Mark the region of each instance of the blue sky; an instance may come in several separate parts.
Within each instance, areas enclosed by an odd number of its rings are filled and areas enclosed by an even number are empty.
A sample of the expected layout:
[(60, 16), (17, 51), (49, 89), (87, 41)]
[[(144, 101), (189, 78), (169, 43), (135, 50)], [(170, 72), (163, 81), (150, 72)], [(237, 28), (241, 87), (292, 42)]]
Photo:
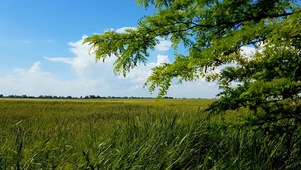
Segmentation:
[[(37, 96), (41, 95), (78, 96), (92, 95), (109, 96), (151, 96), (155, 97), (156, 93), (151, 95), (143, 85), (146, 79), (151, 72), (151, 68), (164, 62), (169, 62), (173, 60), (173, 52), (170, 47), (170, 42), (166, 40), (162, 40), (161, 42), (151, 54), (149, 62), (146, 66), (138, 66), (125, 78), (121, 76), (115, 76), (112, 71), (112, 64), (114, 61), (114, 57), (109, 59), (106, 63), (98, 62), (96, 63), (93, 55), (88, 55), (89, 45), (82, 45), (82, 39), (95, 33), (102, 33), (106, 30), (111, 29), (122, 32), (127, 27), (133, 27), (137, 26), (137, 21), (145, 15), (153, 15), (153, 9), (139, 9), (139, 5), (133, 0), (42, 0), (0, 0), (0, 56), (1, 60), (0, 65), (0, 94), (9, 95), (24, 95), (22, 94)], [(175, 82), (169, 91), (168, 96), (177, 97), (192, 97), (213, 98), (217, 94), (218, 89), (215, 83), (209, 83), (202, 80), (185, 83), (180, 85)]]

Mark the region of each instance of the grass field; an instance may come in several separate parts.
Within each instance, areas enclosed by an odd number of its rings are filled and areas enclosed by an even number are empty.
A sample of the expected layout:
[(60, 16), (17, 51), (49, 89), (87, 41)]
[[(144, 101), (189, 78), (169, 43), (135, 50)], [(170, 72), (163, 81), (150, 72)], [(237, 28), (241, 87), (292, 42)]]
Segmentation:
[(13, 99), (0, 99), (0, 169), (272, 169), (276, 167), (296, 168), (300, 166), (300, 161), (292, 159), (289, 165), (283, 162), (279, 166), (279, 155), (282, 149), (281, 136), (274, 141), (260, 132), (253, 131), (250, 127), (240, 126), (241, 122), (237, 114), (243, 117), (247, 116), (247, 111), (230, 112), (224, 117), (215, 117), (208, 120), (203, 110), (213, 101), (202, 99), (164, 99), (160, 100), (150, 99), (116, 99), (86, 100), (74, 99), (70, 100)]

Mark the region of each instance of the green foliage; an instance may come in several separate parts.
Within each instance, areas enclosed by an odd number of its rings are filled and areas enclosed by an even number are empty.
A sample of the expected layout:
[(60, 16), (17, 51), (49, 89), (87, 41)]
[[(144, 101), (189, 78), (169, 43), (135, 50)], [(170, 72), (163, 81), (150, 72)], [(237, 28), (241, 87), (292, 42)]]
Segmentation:
[[(251, 124), (260, 125), (267, 123), (271, 126), (299, 126), (301, 118), (300, 112), (301, 107), (300, 103), (301, 85), (301, 72), (300, 68), (301, 60), (300, 52), (301, 46), (300, 35), (301, 29), (294, 24), (300, 24), (300, 13), (297, 9), (295, 13), (284, 19), (278, 21), (271, 26), (265, 24), (264, 27), (267, 28), (271, 27), (270, 33), (266, 39), (267, 43), (257, 52), (252, 56), (236, 63), (236, 66), (228, 67), (221, 71), (220, 82), (220, 87), (225, 90), (220, 94), (221, 98), (208, 109), (213, 113), (220, 113), (230, 109), (234, 110), (244, 106), (254, 112), (254, 117), (249, 119)], [(229, 87), (233, 81), (241, 83), (236, 87)]]
[[(172, 82), (176, 77), (179, 82), (196, 80), (202, 77), (209, 81), (218, 80), (219, 87), (224, 90), (219, 95), (221, 99), (217, 101), (208, 109), (213, 114), (219, 114), (228, 110), (234, 110), (242, 107), (247, 108), (254, 112), (255, 120), (262, 118), (261, 122), (277, 121), (278, 119), (291, 118), (296, 119), (296, 125), (300, 120), (301, 71), (300, 66), (301, 62), (300, 19), (300, 5), (292, 0), (255, 1), (247, 0), (232, 0), (214, 1), (200, 0), (196, 1), (184, 0), (138, 0), (142, 8), (154, 5), (156, 10), (154, 16), (146, 16), (139, 21), (139, 25), (135, 29), (129, 30), (124, 33), (118, 33), (111, 31), (101, 34), (93, 35), (84, 41), (91, 44), (97, 59), (103, 59), (113, 54), (117, 56), (114, 69), (116, 73), (120, 72), (124, 75), (140, 62), (146, 63), (148, 55), (148, 50), (152, 50), (158, 42), (158, 37), (169, 38), (175, 50), (175, 62), (167, 63), (153, 68), (153, 73), (146, 82), (145, 87), (150, 83), (149, 89), (151, 93), (159, 87), (159, 97), (165, 96)], [(246, 56), (240, 52), (242, 46), (251, 46), (258, 50), (252, 56)], [(178, 54), (176, 50), (180, 44), (187, 48), (187, 54)], [(217, 68), (221, 68), (221, 72), (213, 72)], [(265, 118), (259, 115), (267, 115)], [(233, 85), (233, 82), (239, 85)]]
[(149, 90), (153, 92), (157, 86), (160, 91), (159, 96), (165, 95), (173, 78), (178, 78), (179, 81), (192, 81), (201, 77), (204, 77), (209, 80), (222, 80), (226, 77), (221, 77), (215, 74), (205, 74), (209, 70), (213, 70), (217, 67), (226, 64), (236, 63), (241, 64), (247, 62), (246, 57), (240, 54), (240, 47), (249, 45), (253, 45), (259, 48), (257, 43), (262, 43), (271, 50), (264, 49), (261, 54), (269, 53), (267, 52), (281, 47), (294, 46), (292, 41), (299, 42), (300, 32), (299, 24), (300, 20), (300, 14), (299, 5), (292, 0), (257, 1), (245, 0), (238, 1), (234, 0), (212, 1), (199, 0), (195, 1), (185, 0), (137, 0), (141, 7), (147, 7), (154, 4), (156, 10), (154, 16), (146, 16), (139, 21), (139, 25), (134, 30), (129, 30), (125, 33), (119, 33), (112, 31), (105, 32), (104, 34), (97, 34), (87, 38), (84, 42), (91, 44), (97, 59), (103, 59), (113, 54), (118, 57), (115, 63), (115, 73), (122, 72), (124, 75), (140, 62), (146, 63), (148, 55), (147, 51), (152, 50), (158, 42), (158, 37), (169, 38), (175, 50), (182, 44), (186, 47), (188, 54), (175, 54), (176, 57), (174, 63), (161, 65), (153, 69), (153, 73), (149, 78), (146, 83), (151, 83)]
[[(115, 72), (122, 72), (124, 75), (140, 62), (146, 63), (148, 55), (148, 51), (153, 49), (158, 42), (158, 37), (171, 40), (172, 46), (175, 51), (175, 59), (173, 63), (163, 64), (154, 68), (152, 74), (147, 80), (145, 85), (150, 84), (149, 89), (152, 93), (157, 87), (159, 90), (159, 97), (165, 96), (174, 78), (180, 82), (185, 81), (192, 81), (203, 77), (208, 81), (217, 81), (222, 91), (219, 95), (219, 100), (215, 101), (207, 110), (213, 115), (225, 113), (229, 110), (247, 109), (250, 113), (247, 123), (260, 128), (269, 135), (281, 137), (287, 135), (284, 140), (283, 158), (278, 158), (285, 164), (290, 161), (292, 156), (291, 147), (296, 144), (295, 134), (301, 123), (301, 67), (301, 11), (300, 2), (295, 0), (173, 0), (137, 0), (141, 7), (155, 6), (154, 16), (145, 16), (139, 22), (137, 27), (124, 33), (118, 33), (111, 31), (89, 37), (84, 42), (91, 44), (97, 59), (103, 59), (113, 54), (117, 56), (115, 64)], [(247, 56), (241, 52), (242, 47), (252, 47), (257, 50), (254, 54)], [(185, 46), (186, 52), (182, 54), (177, 50), (179, 46)], [(213, 71), (220, 68), (219, 72)]]

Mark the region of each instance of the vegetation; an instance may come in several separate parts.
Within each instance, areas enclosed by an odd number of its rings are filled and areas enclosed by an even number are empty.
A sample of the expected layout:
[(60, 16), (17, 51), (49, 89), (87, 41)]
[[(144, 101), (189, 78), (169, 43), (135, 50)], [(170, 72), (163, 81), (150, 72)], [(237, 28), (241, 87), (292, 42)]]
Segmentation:
[[(92, 46), (91, 51), (95, 53), (97, 60), (104, 59), (112, 55), (117, 56), (114, 66), (114, 71), (124, 75), (140, 63), (146, 63), (149, 56), (148, 52), (153, 49), (159, 42), (158, 37), (170, 40), (175, 51), (175, 61), (171, 63), (166, 63), (153, 68), (153, 72), (146, 82), (149, 86), (149, 91), (153, 92), (158, 87), (160, 97), (164, 96), (171, 84), (171, 80), (186, 81), (193, 81), (203, 77), (209, 81), (217, 81), (219, 86), (223, 91), (218, 95), (219, 99), (212, 104), (207, 110), (212, 115), (225, 114), (230, 110), (237, 110), (246, 109), (250, 112), (245, 125), (257, 129), (260, 133), (267, 134), (272, 141), (275, 137), (281, 139), (282, 154), (274, 156), (283, 166), (289, 164), (295, 154), (292, 148), (298, 145), (301, 120), (301, 71), (300, 67), (301, 63), (301, 10), (300, 1), (293, 0), (168, 0), (137, 0), (141, 7), (154, 6), (155, 12), (153, 16), (146, 16), (139, 21), (136, 29), (130, 29), (123, 33), (118, 33), (111, 30), (101, 34), (96, 34), (86, 38), (85, 42)], [(243, 53), (242, 48), (255, 48), (254, 54), (247, 55)], [(176, 49), (183, 46), (187, 50), (183, 52)]]
[[(137, 0), (141, 7), (154, 6), (156, 10), (154, 16), (146, 16), (139, 21), (139, 25), (134, 29), (129, 29), (124, 33), (120, 33), (110, 30), (102, 34), (95, 34), (85, 39), (85, 43), (92, 45), (91, 51), (96, 54), (96, 60), (103, 60), (112, 55), (117, 56), (114, 66), (114, 71), (124, 75), (139, 63), (146, 63), (149, 56), (149, 50), (153, 50), (159, 42), (158, 37), (170, 39), (175, 50), (175, 61), (158, 66), (153, 69), (153, 73), (148, 79), (146, 83), (151, 83), (149, 90), (153, 92), (156, 87), (160, 89), (159, 98), (165, 95), (174, 77), (181, 81), (192, 81), (203, 77), (210, 81), (219, 80), (220, 87), (226, 90), (219, 95), (234, 99), (228, 107), (220, 107), (224, 110), (235, 108), (238, 103), (244, 106), (255, 105), (262, 102), (273, 100), (295, 100), (300, 92), (300, 26), (300, 5), (294, 0), (274, 0), (267, 2), (263, 0), (218, 0)], [(253, 47), (259, 51), (253, 55), (247, 56), (241, 52), (241, 48), (246, 46)], [(242, 85), (238, 88), (230, 86), (232, 82), (238, 82)], [(177, 50), (179, 46), (184, 46), (188, 52)], [(255, 101), (248, 104), (239, 101), (241, 100)], [(220, 73), (213, 71), (217, 68), (221, 69)], [(223, 98), (220, 102), (226, 103)], [(228, 66), (223, 68), (218, 66)]]
[[(155, 99), (136, 100), (132, 99), (122, 100), (16, 100), (0, 99), (0, 169), (205, 169), (301, 169), (301, 125), (301, 72), (300, 68), (301, 58), (300, 2), (293, 0), (193, 0), (136, 0), (142, 7), (155, 6), (155, 14), (141, 19), (136, 29), (130, 29), (123, 33), (109, 31), (89, 37), (84, 42), (91, 44), (97, 60), (113, 55), (117, 56), (114, 72), (125, 74), (140, 63), (146, 63), (149, 51), (159, 43), (158, 37), (170, 39), (175, 50), (175, 62), (156, 66), (145, 84), (150, 83), (149, 91), (153, 92), (155, 88), (159, 88), (159, 97), (164, 97), (174, 77), (180, 81), (192, 81), (202, 77), (210, 81), (217, 80), (219, 85), (224, 91), (220, 93), (218, 100), (162, 100), (158, 103)], [(241, 48), (249, 46), (257, 50), (254, 54), (247, 56), (241, 52)], [(176, 49), (183, 45), (188, 51), (182, 54)], [(218, 68), (221, 72), (214, 72)]]
[[(34, 99), (32, 98), (45, 99), (129, 99), (150, 99), (153, 97), (141, 97), (129, 96), (131, 97), (125, 96), (121, 97), (117, 96), (110, 96), (104, 97), (106, 96), (92, 95), (87, 95), (83, 97), (83, 96), (78, 97), (70, 96), (61, 96), (43, 95), (39, 95), (38, 97), (34, 96), (20, 95), (9, 95), (5, 96), (2, 94), (0, 94), (0, 98), (27, 98)], [(163, 98), (166, 99), (173, 99), (173, 97), (164, 96)]]
[[(167, 38), (171, 40), (175, 50), (182, 45), (188, 50), (187, 54), (180, 54), (175, 51), (175, 60), (172, 64), (166, 63), (154, 68), (153, 73), (148, 79), (146, 83), (151, 83), (149, 90), (153, 92), (156, 87), (160, 89), (159, 98), (165, 95), (173, 79), (177, 77), (180, 81), (192, 81), (203, 77), (210, 81), (218, 80), (220, 87), (225, 90), (219, 94), (220, 98), (210, 110), (218, 114), (224, 111), (247, 106), (257, 113), (267, 115), (272, 115), (272, 117), (267, 116), (264, 121), (277, 121), (279, 117), (283, 119), (295, 118), (299, 123), (300, 115), (301, 72), (300, 67), (301, 61), (300, 53), (301, 45), (300, 14), (301, 9), (296, 0), (275, 0), (267, 2), (262, 0), (225, 0), (221, 1), (209, 0), (186, 1), (180, 0), (137, 0), (141, 6), (155, 5), (156, 13), (152, 16), (147, 16), (141, 19), (136, 29), (130, 29), (123, 33), (108, 31), (103, 34), (96, 34), (86, 38), (85, 43), (91, 44), (97, 60), (105, 58), (113, 54), (117, 56), (114, 71), (123, 73), (124, 75), (139, 63), (146, 63), (149, 50), (154, 49), (155, 45), (159, 43), (158, 37)], [(254, 55), (246, 56), (241, 52), (241, 48), (248, 46), (258, 50)], [(221, 68), (221, 72), (214, 72), (216, 68)], [(232, 86), (233, 82), (238, 82), (239, 86)], [(295, 103), (289, 107), (285, 107), (289, 103)]]
[(300, 169), (301, 165), (300, 156), (300, 147), (301, 143), (300, 136), (296, 136), (294, 144), (291, 148), (291, 154), (288, 162), (282, 162), (283, 151), (286, 146), (282, 144), (288, 136), (278, 136), (273, 138), (261, 131), (257, 131), (251, 127), (241, 126), (243, 119), (238, 119), (236, 115), (240, 115), (241, 118), (248, 116), (248, 110), (243, 110), (236, 112), (228, 112), (225, 117), (217, 116), (207, 120), (204, 111), (213, 100), (199, 100), (163, 99), (158, 102), (154, 99), (108, 99), (89, 100), (23, 99), (0, 99), (0, 169)]

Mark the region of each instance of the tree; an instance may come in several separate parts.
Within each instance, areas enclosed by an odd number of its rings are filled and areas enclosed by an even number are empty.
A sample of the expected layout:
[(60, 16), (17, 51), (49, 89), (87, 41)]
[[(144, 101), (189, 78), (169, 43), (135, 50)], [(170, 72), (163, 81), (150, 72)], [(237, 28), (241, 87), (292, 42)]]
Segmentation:
[[(175, 60), (172, 64), (166, 63), (153, 68), (153, 72), (144, 85), (150, 84), (149, 91), (153, 92), (157, 87), (159, 91), (158, 97), (165, 96), (175, 77), (179, 82), (196, 80), (203, 77), (208, 81), (217, 81), (223, 91), (219, 95), (219, 100), (213, 103), (208, 110), (212, 113), (222, 113), (228, 110), (244, 107), (254, 112), (256, 124), (262, 124), (284, 120), (290, 120), (300, 124), (301, 116), (300, 98), (301, 94), (301, 58), (300, 54), (301, 46), (301, 11), (300, 6), (296, 0), (186, 0), (137, 0), (141, 7), (155, 6), (155, 12), (153, 16), (146, 16), (141, 19), (135, 29), (129, 29), (124, 33), (118, 33), (111, 30), (101, 34), (95, 34), (85, 39), (84, 43), (88, 43), (92, 46), (91, 51), (96, 54), (96, 60), (104, 60), (109, 56), (113, 55), (117, 56), (114, 66), (114, 73), (121, 73), (125, 76), (129, 71), (140, 63), (146, 63), (149, 56), (149, 50), (153, 50), (158, 41), (158, 37), (171, 40), (175, 53)], [(241, 51), (241, 47), (253, 47), (257, 50), (254, 55), (246, 56)], [(183, 46), (187, 49), (187, 53), (180, 53), (176, 50), (179, 46)], [(215, 72), (218, 67), (221, 71)]]
[[(160, 89), (158, 97), (163, 97), (167, 92), (173, 80), (184, 81), (193, 81), (203, 77), (208, 81), (217, 81), (219, 86), (223, 91), (218, 95), (219, 99), (211, 105), (208, 109), (212, 115), (224, 113), (228, 110), (234, 110), (246, 107), (250, 112), (249, 123), (254, 127), (258, 127), (266, 133), (273, 142), (266, 144), (277, 150), (271, 153), (274, 161), (280, 165), (278, 168), (289, 168), (290, 162), (300, 158), (301, 148), (300, 138), (301, 126), (301, 25), (301, 12), (300, 1), (293, 0), (157, 0), (137, 0), (141, 7), (155, 6), (155, 12), (153, 16), (146, 16), (141, 19), (135, 29), (129, 29), (124, 33), (119, 33), (112, 31), (108, 31), (102, 34), (94, 34), (83, 41), (92, 45), (91, 52), (96, 53), (96, 59), (105, 61), (106, 57), (113, 55), (117, 56), (114, 66), (114, 73), (121, 73), (125, 76), (129, 71), (140, 63), (146, 63), (149, 56), (149, 50), (153, 50), (158, 41), (159, 37), (171, 40), (175, 53), (175, 61), (171, 63), (166, 63), (153, 68), (153, 72), (144, 85), (149, 85), (149, 91), (153, 93), (156, 88)], [(240, 49), (244, 47), (252, 47), (257, 50), (253, 55), (245, 56)], [(180, 46), (184, 46), (187, 50), (184, 54), (176, 50)], [(301, 166), (293, 163), (291, 167), (296, 167)]]

